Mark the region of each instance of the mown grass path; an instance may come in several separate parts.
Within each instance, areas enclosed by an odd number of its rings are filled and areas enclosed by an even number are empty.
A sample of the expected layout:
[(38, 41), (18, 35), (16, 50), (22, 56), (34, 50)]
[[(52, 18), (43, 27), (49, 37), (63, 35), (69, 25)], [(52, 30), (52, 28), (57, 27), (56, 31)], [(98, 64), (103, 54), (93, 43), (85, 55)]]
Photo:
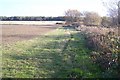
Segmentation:
[(99, 76), (100, 71), (99, 71), (97, 66), (92, 63), (89, 57), (89, 52), (90, 52), (85, 46), (85, 42), (84, 38), (79, 32), (69, 28), (59, 28), (55, 30), (46, 34), (47, 35), (42, 36), (39, 38), (32, 39), (28, 41), (26, 41), (18, 42), (12, 45), (3, 46), (3, 51), (2, 49), (3, 55), (3, 66), (2, 70), (3, 74), (3, 77), (18, 78), (52, 78), (50, 77), (54, 78), (59, 77), (59, 78), (68, 77), (99, 77), (100, 75)]

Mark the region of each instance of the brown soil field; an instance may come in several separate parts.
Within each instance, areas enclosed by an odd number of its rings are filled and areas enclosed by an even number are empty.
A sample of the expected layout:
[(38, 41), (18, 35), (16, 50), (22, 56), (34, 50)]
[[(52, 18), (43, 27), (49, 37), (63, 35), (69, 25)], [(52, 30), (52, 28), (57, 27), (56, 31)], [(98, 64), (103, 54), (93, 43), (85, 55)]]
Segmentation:
[(0, 25), (1, 28), (0, 29), (2, 29), (2, 34), (0, 34), (2, 37), (2, 44), (11, 43), (18, 41), (27, 40), (40, 36), (46, 33), (47, 32), (48, 32), (57, 28), (55, 25), (47, 26), (42, 26), (38, 25), (40, 26), (30, 25)]

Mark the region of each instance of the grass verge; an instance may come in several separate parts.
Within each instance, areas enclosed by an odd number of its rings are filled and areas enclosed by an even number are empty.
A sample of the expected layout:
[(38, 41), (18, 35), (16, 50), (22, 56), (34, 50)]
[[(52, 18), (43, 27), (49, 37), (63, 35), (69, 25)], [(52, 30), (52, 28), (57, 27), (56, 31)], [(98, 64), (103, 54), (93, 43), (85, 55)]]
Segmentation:
[(3, 65), (2, 70), (3, 78), (52, 78), (50, 77), (54, 78), (59, 77), (59, 78), (74, 77), (79, 77), (84, 78), (89, 77), (87, 78), (96, 77), (100, 77), (101, 72), (97, 66), (93, 64), (89, 57), (89, 54), (90, 50), (88, 50), (85, 46), (85, 42), (84, 38), (79, 32), (69, 28), (59, 28), (55, 30), (51, 32), (50, 32), (45, 35), (38, 38), (33, 39), (25, 41), (18, 42), (14, 44), (10, 45), (3, 46), (2, 49), (3, 54), (2, 57)]

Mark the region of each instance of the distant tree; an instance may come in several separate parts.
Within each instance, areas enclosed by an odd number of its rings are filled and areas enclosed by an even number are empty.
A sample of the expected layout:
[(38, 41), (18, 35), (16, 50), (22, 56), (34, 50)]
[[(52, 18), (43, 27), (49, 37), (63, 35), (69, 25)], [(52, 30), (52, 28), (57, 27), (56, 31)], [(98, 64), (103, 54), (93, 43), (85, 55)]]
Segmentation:
[(110, 27), (112, 23), (112, 19), (109, 17), (104, 16), (103, 18), (102, 16), (101, 26), (106, 27)]
[(108, 14), (112, 19), (112, 26), (119, 24), (118, 23), (118, 3), (120, 0), (109, 0), (105, 1), (103, 0), (103, 5), (107, 8)]
[(96, 25), (97, 26), (101, 24), (101, 18), (98, 13), (94, 12), (85, 12), (84, 15), (85, 16), (84, 20), (84, 24), (87, 25)]
[(70, 10), (65, 11), (65, 18), (66, 22), (70, 23), (69, 22), (71, 23), (80, 21), (80, 18), (82, 14), (77, 10), (73, 10), (69, 9)]

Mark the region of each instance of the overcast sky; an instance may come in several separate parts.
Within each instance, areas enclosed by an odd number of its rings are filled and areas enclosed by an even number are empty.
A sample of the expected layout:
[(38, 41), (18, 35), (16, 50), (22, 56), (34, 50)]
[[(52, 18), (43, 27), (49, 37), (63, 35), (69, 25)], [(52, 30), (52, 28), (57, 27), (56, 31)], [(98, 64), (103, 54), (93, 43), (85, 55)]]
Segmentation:
[(69, 9), (76, 9), (80, 11), (92, 11), (97, 12), (102, 16), (106, 15), (106, 9), (103, 7), (102, 2), (101, 0), (0, 0), (0, 16), (63, 16), (65, 11)]

